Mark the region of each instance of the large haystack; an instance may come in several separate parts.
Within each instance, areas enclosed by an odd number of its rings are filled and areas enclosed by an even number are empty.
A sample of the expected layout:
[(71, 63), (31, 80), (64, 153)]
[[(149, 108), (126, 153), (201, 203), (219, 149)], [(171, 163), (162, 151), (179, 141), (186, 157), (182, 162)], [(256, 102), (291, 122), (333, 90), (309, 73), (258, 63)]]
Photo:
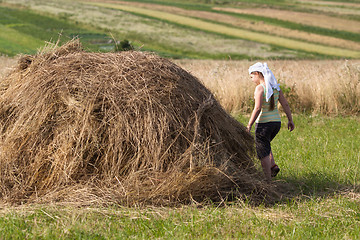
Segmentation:
[(2, 202), (10, 203), (64, 201), (89, 203), (152, 204), (168, 204), (176, 202), (200, 201), (206, 198), (216, 200), (226, 197), (230, 193), (235, 196), (258, 199), (266, 195), (261, 178), (252, 161), (254, 141), (251, 135), (247, 133), (245, 128), (225, 112), (212, 95), (196, 78), (170, 61), (152, 54), (134, 51), (117, 53), (90, 53), (82, 51), (79, 42), (74, 40), (61, 47), (33, 56), (26, 56), (20, 59), (17, 69), (0, 83), (0, 127), (1, 131), (0, 154), (0, 185)]

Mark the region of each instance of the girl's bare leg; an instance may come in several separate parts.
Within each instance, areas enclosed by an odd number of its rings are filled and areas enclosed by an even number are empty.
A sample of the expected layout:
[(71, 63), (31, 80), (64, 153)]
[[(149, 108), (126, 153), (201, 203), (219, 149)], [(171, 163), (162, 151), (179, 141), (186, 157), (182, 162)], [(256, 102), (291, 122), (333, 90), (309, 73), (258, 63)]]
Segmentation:
[(271, 164), (270, 155), (267, 156), (261, 159), (261, 163), (265, 177), (265, 178), (267, 181), (271, 181), (271, 169), (272, 165)]
[(275, 166), (275, 163), (274, 158), (272, 152), (272, 150), (270, 153), (270, 157), (271, 167)]
[[(270, 168), (271, 172), (271, 176), (274, 177), (277, 175), (280, 170), (278, 166), (276, 164), (274, 160), (274, 158), (272, 152), (270, 152), (270, 162), (271, 166)], [(273, 167), (277, 166), (276, 167), (276, 168)]]

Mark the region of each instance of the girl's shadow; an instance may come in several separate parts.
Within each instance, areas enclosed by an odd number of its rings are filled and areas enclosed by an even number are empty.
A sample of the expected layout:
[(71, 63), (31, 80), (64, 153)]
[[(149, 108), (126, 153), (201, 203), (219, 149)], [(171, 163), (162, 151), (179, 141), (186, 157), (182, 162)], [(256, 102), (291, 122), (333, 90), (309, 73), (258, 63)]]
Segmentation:
[(320, 172), (310, 173), (302, 175), (300, 178), (292, 177), (278, 178), (274, 180), (273, 185), (277, 193), (279, 198), (276, 202), (286, 202), (294, 200), (307, 200), (317, 198), (324, 198), (334, 196), (335, 194), (339, 194), (351, 192), (360, 192), (360, 185), (353, 184), (349, 183), (340, 183), (333, 180), (337, 177), (326, 175)]

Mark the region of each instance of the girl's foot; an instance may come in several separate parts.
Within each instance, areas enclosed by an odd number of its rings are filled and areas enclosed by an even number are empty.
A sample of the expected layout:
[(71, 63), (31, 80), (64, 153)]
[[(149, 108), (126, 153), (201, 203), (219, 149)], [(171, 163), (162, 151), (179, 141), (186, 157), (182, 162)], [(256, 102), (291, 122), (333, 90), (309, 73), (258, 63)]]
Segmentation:
[(279, 173), (280, 169), (276, 164), (272, 167), (271, 168), (271, 177), (274, 177)]

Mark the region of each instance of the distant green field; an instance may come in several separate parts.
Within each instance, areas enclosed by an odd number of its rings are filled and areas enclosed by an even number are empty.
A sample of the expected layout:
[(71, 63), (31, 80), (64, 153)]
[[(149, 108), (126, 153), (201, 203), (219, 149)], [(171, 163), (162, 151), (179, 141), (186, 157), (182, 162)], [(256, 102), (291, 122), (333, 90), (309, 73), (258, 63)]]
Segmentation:
[[(79, 37), (82, 41), (85, 47), (93, 51), (101, 50), (101, 48), (106, 48), (108, 44), (107, 43), (111, 38), (107, 35), (103, 33), (81, 27), (63, 20), (37, 14), (29, 10), (4, 7), (0, 7), (0, 53), (1, 53), (11, 56), (21, 53), (25, 53), (32, 54), (36, 53), (37, 49), (41, 48), (48, 42), (55, 42), (59, 39), (61, 43), (69, 40), (75, 37)], [(113, 44), (109, 46), (112, 50)]]
[(12, 56), (13, 55), (19, 53), (35, 53), (36, 49), (44, 44), (44, 42), (39, 39), (17, 31), (9, 27), (2, 25), (0, 25), (0, 51), (4, 54)]
[[(139, 44), (143, 50), (153, 51), (165, 57), (180, 58), (225, 58), (229, 56), (225, 53), (213, 53), (199, 52), (189, 49), (185, 49), (180, 46), (175, 46), (171, 43), (157, 43), (145, 36), (132, 32), (124, 34), (120, 34), (115, 31), (96, 27), (96, 23), (92, 24), (81, 24), (74, 21), (70, 21), (68, 14), (61, 14), (55, 15), (43, 13), (43, 15), (36, 11), (14, 7), (2, 7), (0, 3), (0, 54), (4, 54), (9, 56), (13, 56), (20, 53), (29, 54), (34, 54), (38, 49), (43, 47), (48, 42), (55, 42), (59, 39), (61, 44), (75, 37), (79, 37), (87, 50), (92, 51), (114, 51), (113, 35), (119, 41), (125, 37), (142, 43)], [(232, 54), (233, 59), (243, 59), (250, 56), (240, 54)], [(145, 42), (147, 46), (143, 46)]]
[[(46, 41), (56, 41), (60, 32), (62, 42), (78, 35), (89, 51), (113, 51), (114, 43), (110, 44), (112, 35), (117, 40), (127, 39), (139, 49), (153, 51), (163, 56), (173, 58), (228, 59), (303, 59), (360, 58), (360, 33), (332, 29), (324, 27), (304, 25), (299, 23), (268, 17), (217, 10), (213, 7), (252, 8), (274, 8), (278, 9), (304, 12), (327, 16), (354, 21), (360, 20), (360, 14), (347, 15), (334, 12), (336, 8), (355, 11), (357, 7), (352, 6), (347, 2), (340, 6), (318, 1), (304, 2), (294, 2), (289, 0), (275, 1), (266, 1), (262, 0), (254, 1), (247, 0), (237, 1), (209, 1), (205, 0), (183, 1), (158, 0), (152, 1), (147, 0), (129, 1), (130, 4), (157, 4), (157, 7), (161, 6), (212, 14), (220, 14), (223, 18), (230, 17), (247, 22), (248, 27), (239, 27), (228, 22), (224, 22), (220, 19), (199, 17), (163, 10), (156, 10), (144, 6), (117, 4), (109, 5), (99, 1), (96, 6), (87, 1), (41, 0), (31, 2), (24, 0), (4, 0), (2, 5), (0, 24), (13, 31), (1, 40), (5, 49), (0, 49), (3, 54), (12, 55), (22, 52), (29, 53), (34, 53), (38, 47), (34, 48), (35, 39), (43, 45)], [(261, 24), (262, 22), (268, 27), (279, 27), (280, 31), (272, 34), (271, 30), (263, 31), (259, 27), (252, 31), (250, 23)], [(21, 40), (23, 44), (16, 43), (12, 46), (8, 39), (16, 33), (23, 38), (29, 36), (27, 40)], [(301, 37), (297, 37), (296, 32), (302, 33)], [(316, 39), (311, 36), (306, 34), (316, 34)], [(24, 42), (29, 42), (29, 47), (24, 46)], [(330, 38), (324, 42), (322, 36)], [(293, 31), (287, 35), (287, 29)], [(353, 5), (359, 3), (352, 0)], [(12, 3), (18, 5), (10, 5), (6, 2)]]

